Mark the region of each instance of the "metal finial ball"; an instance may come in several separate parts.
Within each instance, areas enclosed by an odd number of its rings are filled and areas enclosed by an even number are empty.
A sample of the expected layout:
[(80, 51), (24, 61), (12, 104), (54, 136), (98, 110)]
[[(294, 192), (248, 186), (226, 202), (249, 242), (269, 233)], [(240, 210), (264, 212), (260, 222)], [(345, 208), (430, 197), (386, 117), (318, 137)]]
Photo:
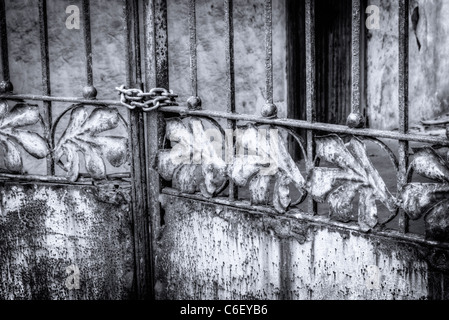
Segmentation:
[(13, 86), (11, 82), (9, 81), (1, 81), (0, 84), (0, 93), (8, 93), (13, 91)]
[(269, 118), (276, 118), (278, 110), (276, 105), (274, 104), (266, 104), (262, 109), (261, 113), (262, 117)]
[(363, 128), (365, 125), (365, 120), (363, 115), (359, 113), (352, 113), (348, 116), (347, 121), (347, 126), (351, 128)]
[(83, 88), (83, 97), (86, 99), (95, 99), (97, 95), (97, 91), (95, 87), (93, 86), (87, 86)]
[(191, 110), (201, 110), (202, 106), (202, 100), (197, 96), (191, 96), (187, 101), (188, 109)]

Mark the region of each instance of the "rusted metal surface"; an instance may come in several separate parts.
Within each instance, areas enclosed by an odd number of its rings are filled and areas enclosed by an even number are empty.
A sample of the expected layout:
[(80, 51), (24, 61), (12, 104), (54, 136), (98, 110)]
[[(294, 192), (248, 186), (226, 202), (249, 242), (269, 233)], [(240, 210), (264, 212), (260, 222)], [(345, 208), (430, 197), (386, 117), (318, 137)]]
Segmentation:
[[(235, 105), (233, 0), (224, 1), (227, 112), (201, 111), (201, 100), (198, 96), (196, 1), (190, 0), (189, 15), (191, 97), (187, 102), (188, 108), (175, 107), (174, 94), (169, 91), (167, 9), (166, 0), (146, 0), (144, 4), (145, 74), (144, 87), (140, 68), (139, 5), (138, 0), (123, 0), (126, 49), (126, 85), (120, 88), (121, 100), (97, 100), (93, 79), (89, 0), (82, 0), (83, 10), (87, 84), (83, 91), (83, 99), (51, 96), (49, 73), (46, 0), (39, 0), (43, 95), (0, 94), (0, 99), (44, 101), (44, 112), (41, 116), (34, 107), (20, 102), (10, 112), (5, 102), (0, 109), (0, 140), (5, 150), (4, 162), (8, 173), (0, 173), (0, 180), (35, 181), (64, 185), (65, 190), (94, 181), (97, 187), (89, 189), (97, 203), (131, 205), (131, 215), (128, 222), (132, 226), (135, 272), (128, 281), (134, 285), (137, 298), (160, 298), (285, 298), (414, 298), (431, 297), (440, 272), (449, 270), (443, 259), (448, 256), (445, 245), (449, 240), (449, 222), (446, 217), (449, 206), (446, 200), (449, 190), (449, 165), (433, 148), (416, 149), (412, 164), (408, 167), (408, 141), (449, 146), (448, 139), (408, 133), (408, 0), (400, 0), (399, 36), (400, 132), (364, 129), (360, 101), (360, 28), (361, 22), (360, 1), (352, 0), (352, 112), (348, 120), (348, 126), (316, 123), (315, 0), (305, 0), (306, 120), (277, 119), (277, 108), (273, 103), (272, 0), (264, 0), (265, 46), (265, 91), (267, 103), (261, 116), (237, 114)], [(55, 176), (51, 161), (48, 167), (49, 176), (14, 175), (22, 171), (20, 151), (17, 144), (38, 159), (52, 154), (68, 173), (68, 180)], [(387, 153), (398, 176), (398, 192), (392, 194), (368, 156), (364, 141), (374, 142)], [(107, 179), (125, 179), (131, 177), (130, 202), (101, 188)], [(374, 292), (365, 286), (367, 262), (384, 270), (381, 291)], [(117, 110), (106, 106), (126, 106), (129, 110), (129, 138), (104, 135), (124, 120)], [(413, 219), (425, 217), (427, 238), (417, 240), (407, 233), (407, 216)], [(305, 168), (302, 172), (277, 131), (282, 131), (298, 144)], [(51, 101), (75, 102), (51, 124)], [(105, 159), (115, 166), (122, 166), (130, 155), (131, 173), (106, 174)], [(401, 210), (400, 227), (404, 235), (382, 230)], [(54, 147), (54, 137), (61, 118), (70, 113), (70, 123)], [(389, 148), (377, 138), (400, 140), (399, 161)], [(16, 128), (37, 123), (44, 119), (44, 136)], [(3, 62), (7, 61), (6, 27), (4, 19), (0, 23)], [(317, 202), (329, 202), (330, 217), (317, 217)], [(237, 201), (238, 186), (249, 189), (249, 202)], [(433, 183), (408, 182), (413, 172), (437, 182)], [(378, 216), (378, 204), (386, 207), (390, 215), (382, 222)], [(293, 207), (307, 199), (308, 210), (305, 215)], [(307, 129), (306, 145), (292, 128)], [(80, 173), (80, 153), (84, 153), (87, 175)], [(216, 122), (215, 118), (227, 119), (226, 131)], [(357, 223), (353, 222), (354, 201), (358, 200)], [(7, 63), (3, 63), (4, 80), (10, 77)], [(330, 136), (314, 137), (317, 131), (329, 132)], [(121, 297), (125, 292), (120, 290), (106, 297)], [(0, 17), (5, 13), (4, 1), (0, 0)], [(237, 121), (250, 121), (244, 126), (237, 127)], [(45, 189), (46, 194), (53, 196), (52, 186)], [(227, 198), (220, 198), (221, 192), (228, 192)], [(210, 138), (211, 126), (217, 134)], [(220, 252), (219, 260), (211, 252)], [(51, 205), (43, 211), (49, 215)], [(292, 199), (292, 189), (298, 197)], [(183, 118), (172, 118), (177, 113)]]
[(197, 37), (196, 14), (196, 0), (189, 0), (189, 39), (190, 61), (190, 70), (191, 92), (193, 97), (198, 97), (198, 88), (197, 65)]
[(140, 47), (140, 24), (139, 20), (136, 16), (139, 10), (138, 0), (123, 0), (123, 12), (125, 32), (126, 49), (125, 53), (126, 61), (126, 70), (125, 74), (126, 78), (126, 85), (132, 88), (141, 88), (142, 84), (141, 56)]
[(272, 0), (265, 0), (264, 5), (264, 10), (265, 44), (265, 71), (266, 75), (265, 93), (265, 97), (267, 104), (273, 104), (273, 59), (272, 26)]
[[(414, 142), (418, 142), (445, 146), (449, 146), (449, 139), (442, 137), (425, 135), (421, 134), (403, 133), (392, 131), (372, 129), (355, 129), (340, 125), (331, 124), (291, 119), (270, 119), (254, 115), (222, 112), (206, 110), (196, 111), (185, 108), (173, 107), (164, 107), (159, 110), (168, 113), (174, 113), (185, 116), (211, 117), (215, 118), (236, 120), (243, 121), (249, 121), (257, 123), (268, 124), (276, 126), (281, 126), (304, 129), (312, 131), (320, 131), (345, 135), (350, 135), (388, 139)], [(310, 161), (313, 162), (313, 157)]]
[[(305, 27), (306, 49), (306, 122), (309, 124), (313, 124), (316, 120), (316, 91), (317, 87), (316, 80), (316, 65), (315, 42), (315, 0), (305, 0)], [(314, 141), (314, 132), (311, 130), (307, 130), (307, 146), (308, 166), (307, 171), (312, 169), (311, 165), (314, 160), (314, 154), (315, 150)], [(314, 216), (317, 212), (317, 206), (313, 199), (308, 199), (309, 213)]]
[[(103, 103), (109, 101), (97, 101), (65, 98), (59, 100), (79, 102), (64, 110), (53, 122), (48, 123), (45, 119), (51, 112), (51, 104), (43, 104), (48, 107), (42, 115), (37, 105), (33, 105), (20, 102), (10, 109), (7, 100), (1, 100), (3, 128), (4, 134), (8, 139), (4, 144), (8, 151), (5, 158), (5, 163), (9, 172), (22, 173), (22, 162), (20, 154), (21, 149), (14, 148), (10, 140), (17, 141), (23, 148), (27, 152), (38, 159), (42, 159), (43, 154), (52, 161), (47, 161), (47, 174), (50, 180), (59, 181), (55, 174), (53, 166), (53, 159), (67, 174), (67, 178), (73, 182), (77, 181), (80, 174), (78, 151), (84, 153), (86, 162), (86, 168), (91, 178), (96, 180), (105, 179), (109, 176), (106, 172), (105, 162), (106, 158), (112, 166), (119, 167), (125, 164), (129, 153), (126, 136), (104, 136), (99, 134), (116, 128), (121, 124), (126, 127), (127, 123), (116, 109), (107, 107)], [(57, 137), (57, 132), (61, 119), (70, 113), (69, 123), (62, 135)], [(43, 135), (33, 132), (15, 129), (21, 127), (41, 124), (43, 128)], [(88, 110), (90, 105), (96, 106), (90, 114)], [(17, 97), (11, 100), (23, 100)], [(48, 101), (57, 101), (57, 97)], [(43, 100), (39, 98), (26, 100)], [(63, 162), (62, 157), (67, 157)], [(29, 98), (26, 94), (23, 98)], [(57, 138), (57, 144), (54, 143)]]
[(387, 188), (383, 180), (378, 172), (374, 167), (366, 152), (365, 144), (360, 139), (353, 137), (346, 146), (342, 139), (335, 135), (317, 138), (317, 157), (338, 167), (338, 169), (334, 168), (330, 168), (316, 167), (309, 176), (307, 183), (307, 188), (315, 200), (319, 202), (327, 201), (330, 206), (330, 214), (337, 220), (346, 222), (350, 222), (353, 212), (353, 202), (357, 194), (359, 195), (358, 215), (357, 216), (359, 225), (361, 229), (367, 231), (377, 226), (378, 220), (376, 200), (381, 202), (394, 216), (397, 210), (396, 200)]
[(90, 18), (90, 0), (82, 0), (82, 7), (83, 15), (82, 13), (83, 22), (84, 44), (85, 48), (86, 68), (86, 72), (87, 86), (93, 86), (93, 82), (92, 53), (91, 29)]
[[(148, 153), (147, 161), (144, 167), (147, 180), (147, 194), (142, 196), (146, 197), (148, 202), (148, 224), (141, 226), (148, 228), (145, 234), (140, 234), (146, 238), (138, 238), (138, 241), (148, 241), (147, 251), (143, 252), (144, 256), (144, 261), (148, 274), (144, 284), (147, 297), (154, 298), (154, 267), (156, 263), (153, 249), (157, 238), (157, 234), (163, 224), (163, 212), (160, 207), (159, 198), (160, 193), (163, 183), (159, 175), (156, 171), (151, 169), (151, 165), (157, 152), (164, 147), (164, 116), (156, 110), (145, 114), (146, 126), (145, 134), (148, 139), (142, 136), (140, 142), (147, 142), (146, 149)], [(148, 91), (152, 88), (169, 88), (168, 57), (167, 4), (165, 0), (147, 0), (145, 3), (144, 21), (145, 37), (145, 90)]]
[[(156, 165), (157, 170), (164, 179), (172, 182), (173, 187), (185, 193), (201, 192), (206, 198), (214, 197), (222, 191), (228, 181), (239, 187), (250, 186), (252, 204), (267, 204), (272, 183), (274, 182), (274, 192), (272, 202), (276, 210), (281, 213), (286, 211), (294, 201), (290, 197), (289, 185), (293, 183), (297, 189), (302, 195), (306, 194), (304, 187), (305, 180), (286, 148), (277, 128), (264, 128), (248, 125), (237, 129), (237, 155), (223, 160), (223, 147), (227, 155), (234, 147), (225, 146), (227, 140), (217, 123), (211, 123), (217, 128), (214, 132), (214, 143), (211, 142), (211, 130), (206, 130), (200, 118), (189, 118), (183, 121), (178, 118), (167, 119), (166, 130), (166, 137), (174, 145), (171, 149), (159, 150)], [(304, 151), (300, 138), (296, 137), (301, 146)], [(301, 195), (299, 201), (305, 200)]]
[[(129, 172), (106, 173), (107, 162), (116, 167), (126, 164), (129, 154), (128, 138), (116, 133), (119, 125), (128, 126), (122, 115), (115, 109), (106, 106), (122, 106), (120, 100), (96, 100), (97, 91), (93, 85), (92, 51), (89, 0), (82, 0), (83, 28), (86, 64), (86, 85), (82, 92), (82, 97), (56, 97), (51, 95), (47, 5), (45, 0), (35, 3), (39, 13), (38, 21), (40, 41), (42, 76), (42, 95), (12, 94), (12, 86), (9, 82), (9, 71), (7, 37), (4, 0), (0, 4), (0, 27), (3, 77), (0, 90), (3, 95), (0, 104), (0, 141), (3, 148), (0, 173), (2, 201), (1, 205), (0, 226), (3, 236), (0, 240), (0, 270), (1, 274), (0, 297), (6, 299), (121, 299), (133, 297), (133, 293), (137, 292), (134, 274), (133, 244), (131, 221), (136, 221), (129, 216)], [(38, 159), (48, 158), (46, 175), (27, 174), (21, 158), (30, 159), (26, 153)], [(78, 263), (81, 274), (81, 290), (75, 291), (65, 287), (66, 270), (74, 262)], [(52, 114), (52, 101), (76, 103), (67, 107), (54, 120)], [(68, 172), (68, 177), (55, 176), (54, 156), (61, 167)], [(132, 26), (134, 39), (139, 37), (138, 20)], [(39, 106), (25, 103), (30, 100), (43, 102), (43, 111), (39, 112)], [(140, 66), (140, 56), (137, 51), (132, 63)], [(140, 70), (135, 70), (134, 76), (141, 83)], [(84, 162), (87, 173), (80, 172), (80, 166)], [(10, 101), (17, 101), (14, 107), (9, 107)], [(140, 139), (142, 147), (145, 138), (142, 133)], [(137, 16), (137, 1), (134, 1), (135, 11)], [(142, 169), (145, 176), (147, 166)], [(144, 216), (149, 210), (142, 210)], [(136, 48), (140, 50), (137, 39)], [(84, 161), (80, 158), (84, 153)]]
[[(172, 188), (164, 188), (162, 191), (163, 194), (180, 198), (187, 200), (194, 200), (200, 202), (225, 206), (237, 210), (242, 210), (249, 211), (256, 215), (279, 215), (274, 208), (264, 205), (252, 205), (249, 201), (245, 200), (230, 201), (226, 198), (222, 197), (218, 197), (210, 199), (206, 199), (200, 194), (190, 194), (182, 193)], [(360, 231), (359, 223), (354, 221), (349, 223), (337, 221), (332, 219), (328, 216), (320, 215), (311, 216), (308, 213), (296, 208), (293, 208), (284, 215), (291, 218), (299, 219), (307, 222), (314, 226), (322, 226), (333, 230), (346, 231)], [(449, 250), (449, 243), (442, 242), (430, 239), (426, 239), (424, 235), (410, 234), (405, 234), (401, 232), (393, 230), (386, 230), (374, 229), (368, 234), (385, 239), (392, 239), (395, 241), (403, 241), (425, 246), (436, 249)]]
[(40, 119), (38, 105), (30, 105), (23, 103), (18, 103), (11, 109), (6, 101), (2, 100), (0, 102), (0, 140), (4, 153), (3, 157), (5, 169), (11, 173), (23, 173), (23, 166), (21, 153), (19, 147), (20, 146), (29, 154), (38, 159), (45, 158), (49, 153), (49, 148), (46, 140), (37, 133), (23, 128), (38, 123)]
[[(268, 127), (251, 123), (237, 128), (236, 139), (236, 154), (232, 158), (227, 155), (231, 147), (226, 143), (229, 139), (217, 123), (209, 118), (188, 117), (167, 119), (165, 138), (172, 143), (171, 149), (159, 149), (155, 167), (163, 179), (172, 182), (172, 187), (183, 193), (190, 194), (201, 193), (205, 199), (210, 199), (218, 196), (230, 182), (239, 187), (248, 187), (251, 205), (270, 205), (278, 213), (284, 213), (305, 200), (306, 196), (320, 203), (327, 202), (330, 207), (330, 217), (334, 220), (348, 223), (354, 219), (354, 200), (358, 199), (357, 212), (355, 216), (361, 231), (367, 232), (374, 229), (381, 229), (398, 215), (399, 209), (404, 210), (413, 220), (426, 216), (427, 238), (449, 241), (445, 215), (447, 204), (441, 201), (447, 196), (449, 177), (449, 165), (431, 148), (416, 151), (415, 157), (407, 175), (411, 176), (413, 171), (427, 178), (437, 180), (441, 184), (408, 184), (393, 195), (388, 188), (367, 153), (365, 141), (376, 144), (391, 161), (394, 172), (399, 172), (399, 162), (394, 153), (386, 144), (376, 138), (349, 136), (344, 140), (336, 134), (316, 138), (316, 157), (311, 165), (306, 163), (307, 175), (305, 180), (298, 166), (288, 152), (278, 131), (285, 130), (296, 139), (305, 159), (309, 158), (300, 137), (291, 130), (283, 127)], [(385, 207), (389, 213), (381, 219), (378, 216), (378, 204)], [(299, 191), (299, 199), (290, 199), (291, 184)], [(206, 129), (205, 122), (211, 123), (217, 130)], [(320, 161), (331, 165), (319, 166)]]
[[(225, 26), (225, 50), (226, 66), (227, 102), (227, 112), (232, 114), (236, 112), (235, 99), (235, 81), (234, 58), (234, 27), (233, 12), (234, 8), (233, 4), (233, 0), (224, 0)], [(238, 188), (231, 181), (229, 188), (229, 198), (232, 200), (238, 198)], [(231, 119), (228, 119), (227, 124), (227, 128), (231, 130), (236, 130), (236, 122)], [(233, 150), (232, 157), (235, 152), (234, 139), (230, 139), (233, 146)]]
[[(305, 215), (309, 220), (287, 216), (279, 217), (225, 205), (164, 194), (161, 199), (165, 212), (166, 226), (158, 243), (159, 275), (156, 286), (158, 299), (312, 299), (411, 299), (434, 298), (427, 281), (432, 268), (426, 259), (432, 259), (430, 246), (409, 240), (398, 240), (388, 236), (373, 235), (368, 236), (355, 230), (341, 229), (323, 225), (318, 218)], [(378, 278), (371, 276), (369, 266), (379, 269)], [(374, 279), (378, 287), (369, 287)]]
[(118, 106), (122, 106), (120, 100), (113, 100), (99, 99), (97, 100), (85, 99), (77, 97), (68, 97), (48, 96), (44, 95), (24, 94), (0, 94), (1, 99), (17, 101), (27, 100), (38, 101), (48, 101), (61, 102), (76, 103), (80, 103), (90, 105), (101, 105)]
[(194, 118), (186, 125), (178, 118), (172, 118), (167, 120), (166, 127), (166, 137), (173, 143), (177, 143), (177, 146), (173, 149), (158, 151), (156, 167), (163, 178), (168, 181), (172, 181), (172, 185), (183, 192), (190, 193), (194, 193), (200, 191), (205, 197), (209, 198), (216, 195), (223, 190), (223, 186), (226, 181), (226, 171), (227, 167), (221, 155), (221, 148), (219, 155), (211, 144), (200, 119)]
[(401, 191), (401, 198), (404, 210), (410, 219), (416, 220), (424, 216), (426, 225), (426, 236), (431, 239), (448, 242), (449, 240), (449, 221), (447, 217), (447, 213), (449, 208), (448, 196), (449, 188), (449, 169), (447, 161), (440, 156), (434, 149), (427, 147), (415, 150), (413, 160), (410, 165), (407, 176), (411, 180), (413, 173), (435, 181), (434, 183), (423, 183), (411, 182), (404, 185)]
[(347, 125), (352, 128), (362, 128), (365, 123), (361, 110), (360, 99), (361, 97), (360, 93), (361, 71), (360, 67), (361, 65), (360, 56), (361, 50), (360, 39), (361, 19), (360, 4), (361, 0), (352, 0), (352, 44), (351, 67), (351, 114), (348, 116)]
[[(47, 4), (46, 0), (40, 0), (38, 4), (39, 8), (40, 45), (41, 53), (42, 83), (42, 95), (51, 96), (50, 71), (48, 44), (47, 10)], [(44, 128), (44, 136), (49, 143), (50, 149), (53, 145), (51, 133), (52, 113), (52, 105), (50, 101), (43, 101), (43, 108), (42, 117), (45, 125)], [(55, 175), (54, 159), (51, 153), (47, 158), (47, 175)]]
[(117, 168), (121, 166), (128, 160), (128, 141), (126, 137), (106, 136), (99, 136), (100, 133), (111, 130), (117, 127), (120, 122), (120, 118), (116, 109), (111, 109), (106, 107), (94, 109), (90, 114), (85, 106), (79, 105), (72, 109), (70, 117), (70, 121), (65, 131), (58, 141), (55, 148), (55, 159), (58, 163), (64, 155), (68, 159), (63, 166), (67, 174), (69, 180), (74, 181), (78, 180), (80, 169), (80, 161), (78, 152), (84, 153), (85, 165), (87, 171), (93, 179), (106, 179), (106, 168), (104, 158), (108, 160), (110, 164)]
[[(2, 81), (6, 82), (10, 82), (9, 60), (8, 49), (8, 38), (6, 22), (6, 15), (5, 0), (0, 0), (0, 35), (1, 39), (0, 50), (2, 66)], [(11, 89), (7, 91), (12, 91)]]
[[(129, 113), (129, 148), (134, 151), (130, 153), (131, 163), (131, 178), (134, 182), (131, 187), (131, 208), (132, 222), (134, 237), (134, 252), (135, 276), (133, 280), (136, 288), (136, 298), (143, 299), (151, 297), (152, 293), (152, 271), (151, 260), (149, 259), (150, 249), (150, 240), (148, 210), (148, 194), (147, 183), (145, 142), (144, 116), (141, 109), (136, 109), (130, 108)], [(137, 63), (139, 59), (137, 53), (140, 49), (137, 47), (138, 41), (137, 29), (131, 26), (138, 24), (138, 5), (137, 1), (124, 1), (124, 17), (126, 48), (126, 60), (127, 64), (126, 81), (127, 88), (135, 88), (140, 91), (138, 75), (141, 74), (140, 69), (140, 60), (138, 65), (132, 65), (133, 61)], [(121, 101), (123, 105), (125, 96), (122, 92)], [(143, 96), (139, 99), (143, 100)]]
[[(81, 173), (79, 179), (75, 182), (69, 180), (65, 177), (55, 176), (26, 174), (27, 175), (14, 174), (0, 173), (0, 180), (4, 181), (33, 182), (41, 182), (50, 183), (56, 185), (89, 185), (89, 186), (101, 184), (104, 181), (93, 181), (90, 175)], [(123, 173), (107, 174), (105, 180), (112, 183), (121, 184), (119, 183), (129, 184), (130, 173), (127, 172)]]
[[(403, 134), (407, 134), (409, 129), (409, 119), (408, 115), (409, 109), (409, 56), (409, 0), (399, 0), (399, 41), (399, 71), (398, 75), (399, 93), (399, 133)], [(398, 189), (402, 188), (407, 182), (407, 173), (406, 173), (409, 161), (409, 156), (408, 152), (409, 148), (409, 144), (407, 140), (403, 140), (399, 142), (399, 148), (398, 152), (399, 156)], [(408, 225), (407, 216), (401, 211), (399, 224), (403, 232), (408, 232)]]
[[(305, 200), (302, 195), (306, 194), (304, 187), (305, 181), (299, 169), (288, 152), (286, 147), (283, 142), (278, 128), (263, 129), (250, 124), (246, 126), (239, 128), (239, 151), (233, 163), (228, 166), (229, 177), (238, 185), (242, 187), (248, 185), (250, 189), (252, 203), (258, 205), (263, 204), (267, 204), (266, 200), (270, 191), (274, 180), (274, 184), (272, 204), (278, 212), (283, 213), (289, 208), (292, 203), (296, 202), (291, 199), (289, 185), (292, 183), (300, 194), (299, 201)], [(247, 150), (248, 156), (240, 149), (244, 148)], [(301, 143), (302, 151), (304, 148)]]
[[(1, 208), (0, 225), (0, 299), (54, 300), (128, 299), (133, 297), (132, 281), (133, 277), (132, 235), (129, 212), (129, 191), (125, 188), (116, 189), (109, 187), (98, 188), (90, 186), (54, 186), (34, 184), (21, 184), (17, 182), (12, 183), (4, 182), (0, 188)], [(66, 271), (69, 266), (75, 266), (79, 272), (79, 289), (71, 288), (67, 284), (74, 274)]]

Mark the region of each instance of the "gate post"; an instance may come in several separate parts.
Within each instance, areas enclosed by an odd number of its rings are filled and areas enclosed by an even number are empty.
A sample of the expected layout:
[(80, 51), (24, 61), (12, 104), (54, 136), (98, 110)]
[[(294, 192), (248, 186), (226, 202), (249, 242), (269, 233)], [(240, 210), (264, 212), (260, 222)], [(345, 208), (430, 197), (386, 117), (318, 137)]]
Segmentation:
[[(145, 91), (149, 91), (152, 88), (164, 88), (169, 89), (168, 58), (167, 8), (166, 0), (145, 0), (144, 20), (145, 52)], [(147, 153), (147, 177), (149, 220), (151, 257), (153, 289), (155, 281), (155, 253), (157, 235), (161, 225), (161, 209), (159, 201), (159, 197), (162, 186), (162, 182), (158, 173), (152, 167), (153, 161), (159, 149), (163, 148), (163, 139), (165, 130), (163, 114), (155, 110), (145, 114), (146, 125)], [(151, 295), (154, 299), (154, 290)]]
[[(132, 181), (131, 200), (131, 206), (133, 229), (135, 276), (134, 275), (135, 298), (140, 300), (145, 299), (154, 299), (154, 277), (152, 240), (153, 236), (150, 214), (151, 210), (149, 203), (149, 194), (148, 171), (149, 163), (148, 159), (150, 151), (146, 149), (146, 140), (147, 134), (145, 126), (145, 114), (141, 108), (136, 108), (129, 111), (129, 125), (131, 177)], [(141, 16), (139, 13), (139, 0), (124, 0), (125, 33), (127, 46), (126, 51), (126, 87), (142, 89), (142, 85), (140, 33), (139, 21)], [(147, 66), (147, 57), (153, 54), (147, 49), (147, 37), (145, 37), (145, 63)], [(143, 15), (146, 19), (146, 13), (154, 11), (150, 5), (149, 8)], [(147, 24), (145, 24), (146, 30), (151, 30), (151, 28), (147, 28)], [(148, 88), (150, 82), (146, 81)]]

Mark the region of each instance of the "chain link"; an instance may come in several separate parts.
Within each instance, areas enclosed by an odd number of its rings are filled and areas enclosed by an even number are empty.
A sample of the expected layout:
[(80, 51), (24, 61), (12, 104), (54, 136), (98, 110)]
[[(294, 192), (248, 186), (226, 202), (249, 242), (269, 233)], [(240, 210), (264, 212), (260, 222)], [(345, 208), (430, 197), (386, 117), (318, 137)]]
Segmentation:
[(173, 93), (173, 92), (163, 88), (153, 88), (147, 93), (139, 89), (133, 88), (127, 88), (123, 85), (115, 89), (119, 91), (120, 99), (121, 104), (131, 110), (135, 109), (137, 107), (141, 108), (143, 111), (147, 112), (156, 110), (161, 107), (168, 106), (178, 106), (175, 99), (179, 96)]

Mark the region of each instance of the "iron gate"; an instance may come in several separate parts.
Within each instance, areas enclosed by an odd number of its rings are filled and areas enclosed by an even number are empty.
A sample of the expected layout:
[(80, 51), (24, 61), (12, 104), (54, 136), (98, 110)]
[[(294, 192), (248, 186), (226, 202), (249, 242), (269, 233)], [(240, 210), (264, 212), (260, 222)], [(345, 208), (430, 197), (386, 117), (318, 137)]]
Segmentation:
[[(175, 101), (176, 96), (169, 91), (167, 5), (166, 0), (147, 0), (143, 5), (136, 0), (125, 0), (123, 6), (126, 46), (126, 85), (115, 84), (122, 98), (117, 100), (97, 100), (97, 91), (94, 87), (89, 0), (82, 0), (82, 9), (86, 70), (86, 86), (83, 90), (83, 98), (51, 96), (47, 25), (47, 1), (39, 0), (39, 17), (43, 90), (42, 95), (14, 94), (9, 75), (9, 68), (5, 0), (0, 2), (0, 25), (3, 80), (1, 84), (2, 118), (5, 128), (12, 127), (11, 132), (1, 131), (6, 171), (0, 175), (3, 180), (72, 184), (90, 184), (105, 180), (114, 183), (131, 185), (131, 203), (134, 249), (135, 287), (138, 298), (152, 298), (164, 261), (158, 260), (163, 234), (165, 201), (172, 198), (249, 211), (267, 217), (287, 218), (290, 224), (301, 222), (369, 235), (380, 238), (426, 247), (429, 262), (438, 272), (438, 279), (444, 288), (446, 264), (439, 261), (447, 256), (447, 200), (449, 169), (446, 161), (435, 151), (449, 146), (448, 139), (408, 133), (408, 78), (409, 0), (399, 0), (399, 133), (366, 128), (361, 108), (361, 90), (360, 31), (363, 25), (360, 0), (352, 0), (351, 112), (345, 125), (340, 125), (316, 122), (317, 70), (315, 59), (315, 0), (305, 0), (306, 70), (306, 120), (279, 119), (273, 97), (272, 0), (264, 0), (265, 42), (265, 91), (266, 103), (260, 116), (236, 113), (235, 101), (233, 0), (224, 0), (227, 100), (226, 112), (208, 111), (198, 95), (196, 1), (189, 1), (190, 69), (191, 97), (179, 107)], [(397, 174), (397, 190), (395, 194), (388, 188), (366, 152), (366, 143), (373, 143), (386, 153)], [(16, 143), (35, 158), (46, 158), (47, 173), (43, 175), (22, 175), (21, 158)], [(278, 131), (291, 136), (301, 151), (306, 167), (298, 168)], [(408, 232), (409, 219), (417, 219), (426, 217), (426, 235), (415, 235)], [(125, 163), (129, 155), (130, 172), (106, 174), (105, 159), (118, 168)], [(100, 136), (99, 133), (113, 129), (120, 125), (128, 128), (128, 137)], [(52, 102), (73, 103), (57, 119), (52, 117)], [(42, 134), (15, 130), (23, 126), (36, 124), (42, 121)], [(56, 138), (58, 123), (70, 113), (71, 120), (63, 134)], [(417, 142), (433, 146), (416, 149), (410, 162), (409, 142)], [(399, 141), (398, 158), (382, 139)], [(79, 174), (79, 151), (84, 154), (87, 174)], [(329, 214), (326, 218), (318, 214), (318, 203), (327, 203)], [(413, 172), (435, 181), (431, 183), (413, 182)], [(42, 113), (26, 101), (43, 101)], [(66, 177), (56, 175), (55, 165), (61, 165), (67, 173)], [(384, 227), (398, 217), (396, 230), (389, 230)], [(378, 213), (378, 203), (387, 213), (382, 220)], [(127, 122), (118, 110), (130, 110)], [(305, 141), (296, 133), (296, 129), (305, 130)], [(15, 108), (8, 108), (5, 101), (17, 101)], [(359, 202), (355, 218), (352, 205), (358, 198)], [(144, 34), (144, 44), (140, 43), (141, 29)], [(224, 127), (218, 122), (219, 118), (227, 121)], [(263, 172), (267, 167), (272, 169), (269, 174)]]

